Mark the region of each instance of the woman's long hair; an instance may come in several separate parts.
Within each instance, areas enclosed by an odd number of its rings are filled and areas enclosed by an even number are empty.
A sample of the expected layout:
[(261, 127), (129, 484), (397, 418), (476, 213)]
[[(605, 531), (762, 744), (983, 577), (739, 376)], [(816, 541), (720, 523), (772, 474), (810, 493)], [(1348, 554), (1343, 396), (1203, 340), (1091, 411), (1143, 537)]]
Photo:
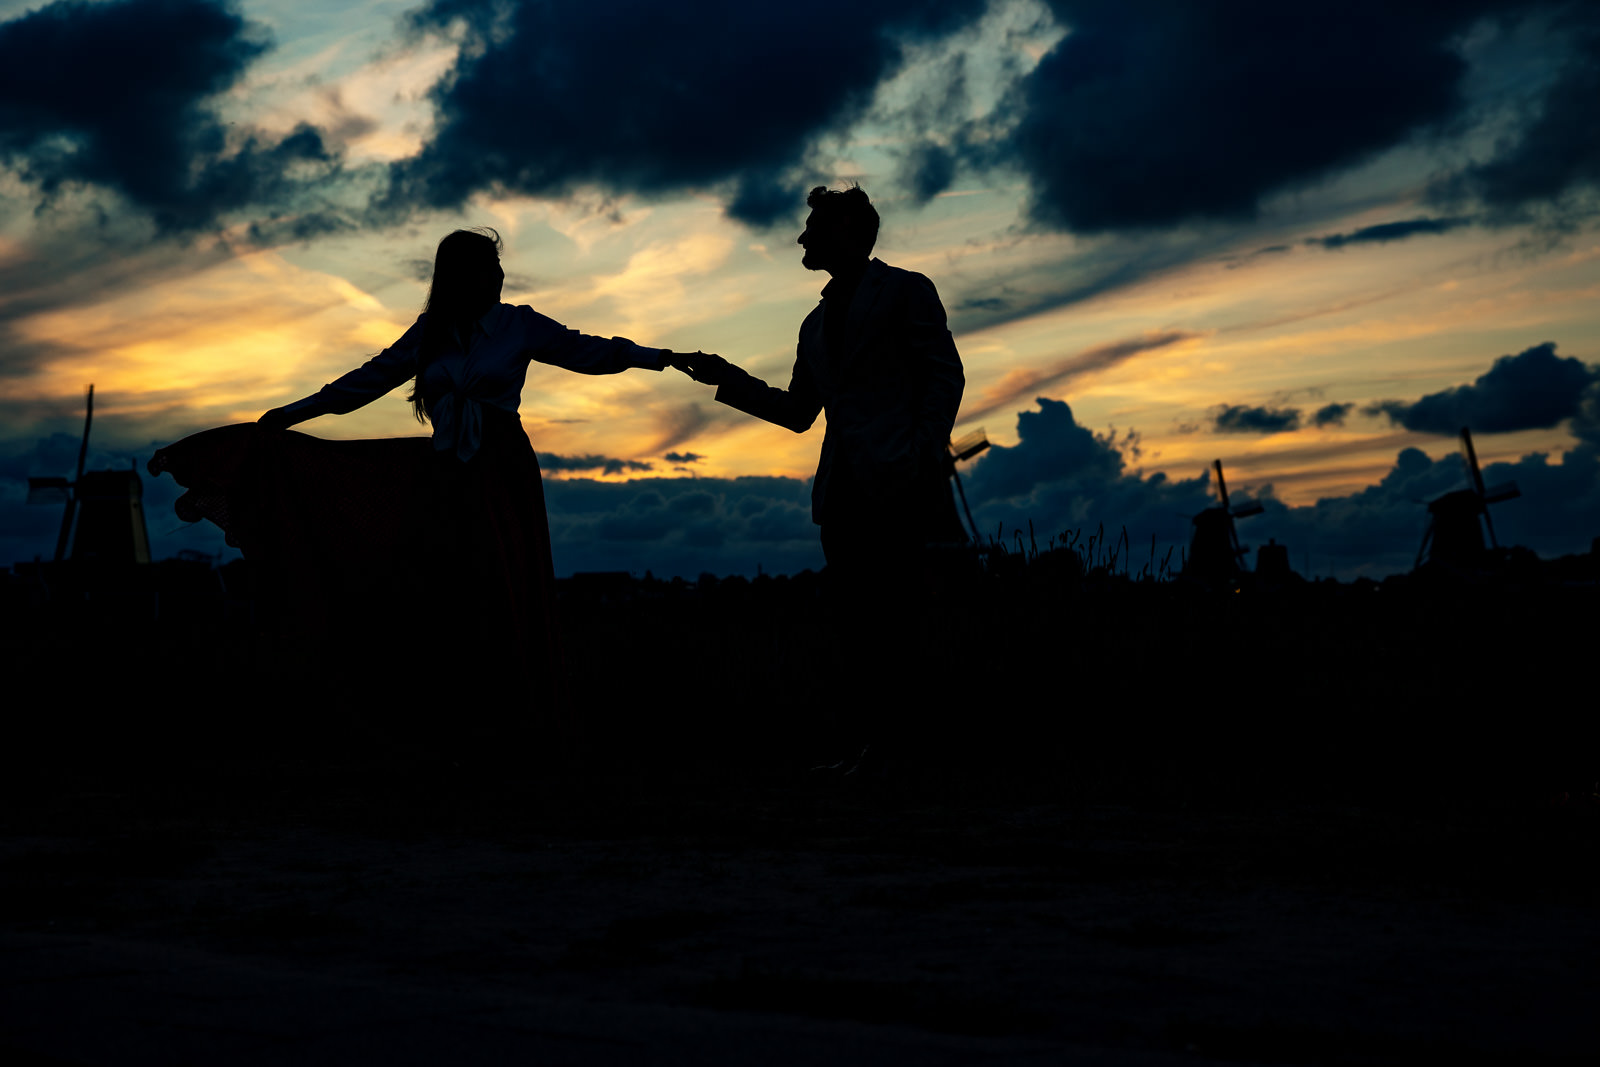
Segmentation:
[(429, 416), (428, 404), (421, 385), (426, 366), (451, 344), (452, 334), (464, 329), (470, 330), (472, 323), (488, 309), (484, 305), (486, 280), (498, 262), (503, 243), (497, 231), (484, 227), (473, 230), (456, 230), (444, 237), (437, 248), (430, 288), (423, 310), (426, 315), (418, 354), (416, 380), (409, 398), (418, 422), (425, 422)]

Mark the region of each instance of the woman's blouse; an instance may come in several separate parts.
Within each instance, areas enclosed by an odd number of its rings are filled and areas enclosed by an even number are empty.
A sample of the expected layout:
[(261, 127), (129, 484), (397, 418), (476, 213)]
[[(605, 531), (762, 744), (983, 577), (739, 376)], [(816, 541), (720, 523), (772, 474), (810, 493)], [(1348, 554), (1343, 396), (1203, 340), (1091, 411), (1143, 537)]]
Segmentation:
[[(516, 414), (529, 362), (534, 360), (581, 373), (610, 375), (633, 367), (661, 371), (666, 364), (663, 350), (640, 346), (622, 337), (607, 339), (581, 334), (523, 305), (498, 304), (477, 321), (465, 342), (457, 335), (427, 363), (420, 384), (433, 426), (433, 441), (436, 451), (453, 450), (462, 461), (470, 460), (482, 445), (482, 405)], [(325, 414), (343, 414), (357, 409), (415, 377), (425, 314), (393, 345), (309, 397), (287, 406), (284, 411), (299, 421)]]

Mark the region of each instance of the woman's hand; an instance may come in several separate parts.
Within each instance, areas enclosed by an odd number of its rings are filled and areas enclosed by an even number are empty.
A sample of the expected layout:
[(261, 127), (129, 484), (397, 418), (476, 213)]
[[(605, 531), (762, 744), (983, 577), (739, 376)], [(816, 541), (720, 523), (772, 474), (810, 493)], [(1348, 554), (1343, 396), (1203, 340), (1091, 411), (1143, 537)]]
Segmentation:
[(287, 412), (285, 408), (279, 407), (265, 412), (258, 420), (258, 424), (268, 429), (285, 429), (295, 424), (295, 420)]

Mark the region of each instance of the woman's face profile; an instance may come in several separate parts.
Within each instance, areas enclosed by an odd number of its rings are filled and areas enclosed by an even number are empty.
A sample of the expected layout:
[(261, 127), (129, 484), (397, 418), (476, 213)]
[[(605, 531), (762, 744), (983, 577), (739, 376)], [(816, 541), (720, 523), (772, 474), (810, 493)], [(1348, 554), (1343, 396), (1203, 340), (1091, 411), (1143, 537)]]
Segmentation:
[(505, 275), (497, 257), (491, 254), (488, 258), (480, 259), (464, 272), (466, 285), (462, 291), (464, 296), (470, 294), (468, 298), (472, 305), (492, 305), (500, 302)]
[(500, 302), (505, 275), (497, 257), (487, 264), (484, 289), (487, 303), (496, 304)]

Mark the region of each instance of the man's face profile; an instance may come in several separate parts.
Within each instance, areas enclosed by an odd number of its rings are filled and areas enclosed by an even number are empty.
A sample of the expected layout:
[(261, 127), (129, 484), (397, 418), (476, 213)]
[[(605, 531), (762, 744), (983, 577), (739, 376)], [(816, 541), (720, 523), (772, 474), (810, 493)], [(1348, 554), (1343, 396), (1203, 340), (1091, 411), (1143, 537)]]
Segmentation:
[(847, 258), (848, 244), (838, 216), (813, 210), (807, 217), (804, 230), (796, 241), (805, 249), (801, 264), (808, 270), (825, 270)]

